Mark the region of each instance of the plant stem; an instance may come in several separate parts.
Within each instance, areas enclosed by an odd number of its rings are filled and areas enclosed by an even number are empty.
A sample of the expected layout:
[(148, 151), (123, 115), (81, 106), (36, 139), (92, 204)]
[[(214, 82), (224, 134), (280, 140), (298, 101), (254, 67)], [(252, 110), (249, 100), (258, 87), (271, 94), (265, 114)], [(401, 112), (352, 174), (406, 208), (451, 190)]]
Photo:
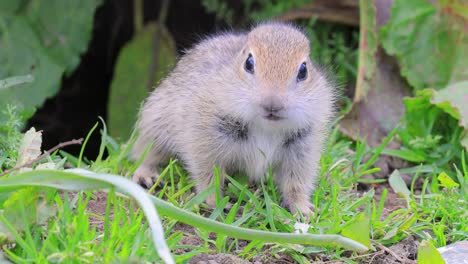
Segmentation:
[(231, 237), (240, 239), (262, 241), (272, 243), (282, 243), (305, 244), (317, 246), (340, 246), (353, 251), (364, 252), (368, 250), (367, 247), (351, 239), (338, 235), (297, 234), (262, 231), (239, 227), (234, 226), (222, 223), (206, 218), (200, 216), (190, 212), (186, 211), (158, 198), (151, 196), (152, 201), (156, 206), (160, 214), (165, 215), (186, 224), (208, 231), (223, 234)]
[(134, 11), (134, 27), (135, 33), (137, 33), (141, 31), (143, 27), (143, 0), (134, 0), (134, 7), (133, 5)]

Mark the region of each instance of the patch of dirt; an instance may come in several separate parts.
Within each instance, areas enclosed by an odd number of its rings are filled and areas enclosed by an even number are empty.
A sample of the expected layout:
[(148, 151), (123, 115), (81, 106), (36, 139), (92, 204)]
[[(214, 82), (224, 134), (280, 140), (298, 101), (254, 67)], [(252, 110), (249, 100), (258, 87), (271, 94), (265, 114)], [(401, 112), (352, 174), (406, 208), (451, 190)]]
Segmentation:
[(377, 160), (373, 166), (373, 167), (377, 167), (381, 169), (380, 171), (374, 174), (375, 178), (379, 179), (388, 178), (391, 173), (396, 169), (406, 168), (411, 166), (411, 164), (410, 163), (399, 158), (385, 155), (381, 155)]
[[(96, 231), (99, 232), (103, 231), (104, 227), (104, 223), (100, 216), (104, 217), (106, 213), (106, 210), (108, 194), (102, 191), (96, 191), (92, 193), (93, 197), (89, 200), (86, 210), (95, 215), (90, 215), (90, 225), (96, 228)], [(75, 192), (68, 192), (68, 200), (71, 201), (76, 197), (77, 193)], [(109, 216), (110, 221), (113, 221), (114, 215), (114, 209), (111, 205)], [(138, 209), (138, 205), (134, 204), (134, 211)], [(64, 192), (61, 192), (60, 195), (63, 200), (64, 196)], [(85, 198), (83, 196), (83, 201)], [(128, 210), (128, 208), (125, 209)]]
[(373, 261), (368, 263), (381, 264), (389, 264), (412, 263), (416, 263), (417, 250), (419, 243), (412, 237), (408, 237), (408, 238), (388, 248), (382, 248), (380, 252), (385, 252), (375, 257)]
[[(271, 247), (274, 245), (268, 246), (270, 245), (266, 245), (263, 249), (262, 255), (255, 256), (251, 262), (251, 263), (258, 264), (288, 264), (292, 264), (297, 263), (292, 257), (283, 253), (277, 253), (274, 255), (270, 252), (272, 252)], [(314, 264), (315, 262), (312, 258), (308, 260), (311, 260)]]
[(380, 202), (382, 193), (384, 189), (388, 189), (387, 195), (381, 217), (381, 219), (383, 219), (389, 215), (389, 214), (398, 209), (406, 207), (406, 202), (403, 198), (393, 191), (389, 185), (387, 184), (379, 184), (375, 189), (375, 196), (376, 202)]
[(206, 254), (201, 254), (194, 257), (187, 263), (192, 264), (246, 264), (250, 263), (234, 255), (222, 253), (218, 254), (214, 254), (212, 255)]
[[(103, 192), (93, 192), (94, 196), (95, 194), (95, 199), (90, 199), (87, 207), (88, 211), (89, 211), (97, 215), (104, 216), (105, 216), (106, 211), (107, 199), (107, 193)], [(104, 227), (104, 222), (100, 219), (94, 216), (90, 216), (90, 225), (95, 227), (97, 232), (103, 231)], [(112, 209), (109, 216), (111, 221), (113, 220), (113, 211)]]
[[(184, 237), (179, 241), (179, 245), (184, 246), (199, 246), (204, 244), (204, 243), (203, 239), (198, 236), (197, 235), (194, 227), (182, 223), (178, 223), (172, 228), (171, 233), (178, 232), (184, 233)], [(190, 252), (190, 248), (178, 248), (173, 251), (174, 254), (179, 255), (184, 254)], [(210, 249), (215, 250), (214, 246), (210, 245)]]

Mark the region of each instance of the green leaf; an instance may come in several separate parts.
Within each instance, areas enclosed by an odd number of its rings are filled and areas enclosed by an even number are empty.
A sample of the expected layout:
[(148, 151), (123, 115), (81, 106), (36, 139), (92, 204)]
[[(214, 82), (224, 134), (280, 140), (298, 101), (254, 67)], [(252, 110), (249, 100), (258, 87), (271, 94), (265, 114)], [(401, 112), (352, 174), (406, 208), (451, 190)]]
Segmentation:
[(360, 213), (358, 216), (344, 227), (341, 233), (342, 235), (357, 241), (364, 245), (368, 247), (370, 247), (370, 222), (369, 218), (366, 217), (364, 213)]
[(425, 160), (424, 156), (421, 155), (411, 150), (406, 148), (394, 149), (390, 149), (386, 148), (380, 153), (385, 155), (397, 157), (411, 162), (417, 163), (424, 162)]
[(435, 92), (431, 100), (431, 103), (434, 104), (445, 112), (449, 114), (456, 119), (459, 120), (459, 125), (464, 128), (464, 132), (462, 133), (460, 142), (462, 146), (464, 146), (467, 151), (468, 149), (468, 104), (465, 102), (468, 102), (468, 81), (462, 81), (453, 84), (446, 88), (442, 90)]
[(406, 184), (402, 178), (398, 170), (394, 170), (390, 176), (389, 179), (389, 183), (393, 190), (397, 193), (401, 195), (408, 201), (410, 201), (410, 195), (411, 193)]
[[(176, 51), (174, 42), (169, 33), (164, 27), (160, 27), (156, 24), (152, 23), (145, 26), (121, 51), (118, 58), (113, 79), (111, 85), (110, 97), (108, 107), (108, 122), (111, 135), (116, 138), (127, 139), (130, 135), (133, 127), (135, 123), (140, 105), (154, 87), (168, 72), (170, 68), (175, 62)], [(154, 42), (155, 37), (159, 41), (157, 46)], [(153, 50), (158, 46), (158, 50)], [(152, 61), (155, 57), (156, 61)]]
[[(3, 212), (3, 216), (15, 227), (17, 231), (24, 231), (25, 225), (41, 225), (56, 214), (56, 207), (46, 199), (43, 191), (35, 187), (28, 187), (30, 188), (25, 188), (12, 193), (2, 206)], [(10, 242), (15, 239), (2, 222), (0, 222), (0, 236), (6, 236)]]
[(406, 109), (405, 120), (406, 124), (406, 128), (411, 135), (416, 136), (425, 136), (429, 131), (429, 124), (437, 116), (439, 111), (435, 108), (430, 105), (430, 99), (435, 91), (430, 89), (426, 89), (417, 92), (415, 97), (407, 98), (403, 100)]
[(384, 237), (383, 236), (382, 240), (388, 240), (392, 238), (398, 234), (398, 230), (399, 230), (398, 226), (396, 226), (394, 227), (386, 233)]
[[(408, 131), (412, 136), (426, 137), (432, 133), (433, 128), (441, 127), (442, 125), (435, 126), (434, 123), (439, 118), (440, 112), (444, 112), (450, 115), (448, 119), (452, 118), (458, 120), (458, 124), (464, 130), (460, 137), (459, 141), (468, 151), (468, 104), (465, 103), (468, 101), (468, 81), (462, 81), (451, 85), (446, 88), (441, 90), (425, 89), (418, 92), (414, 98), (405, 98), (404, 103), (406, 107), (406, 114), (405, 119)], [(457, 125), (445, 128), (446, 132), (451, 134)], [(449, 136), (447, 134), (443, 136)]]
[(0, 52), (0, 79), (8, 77), (29, 74), (33, 75), (36, 80), (32, 83), (0, 89), (0, 108), (4, 108), (6, 104), (15, 104), (24, 107), (24, 112), (30, 112), (36, 107), (41, 106), (45, 99), (55, 94), (59, 88), (63, 73), (70, 74), (79, 64), (81, 55), (87, 48), (92, 32), (94, 12), (101, 0), (77, 0), (63, 1), (59, 0), (41, 1), (16, 1), (0, 0), (0, 10), (5, 11), (1, 8), (8, 4), (8, 15), (0, 16), (0, 45), (2, 52)]
[(418, 252), (417, 256), (418, 264), (444, 264), (445, 262), (444, 260), (438, 251), (430, 242), (426, 241), (422, 241), (418, 248)]
[(466, 73), (468, 44), (463, 29), (467, 19), (463, 17), (459, 20), (455, 20), (453, 15), (445, 10), (452, 10), (458, 1), (439, 1), (435, 5), (426, 0), (395, 0), (392, 6), (389, 21), (380, 31), (380, 39), (385, 50), (391, 55), (395, 55), (400, 63), (402, 74), (414, 88), (419, 89), (431, 87), (437, 89), (443, 88), (451, 82), (468, 79), (468, 73)]
[(453, 181), (451, 177), (444, 172), (443, 172), (439, 174), (437, 178), (442, 186), (448, 189), (453, 189), (451, 188), (459, 187), (459, 183), (458, 185), (455, 181)]
[(446, 112), (459, 121), (460, 126), (465, 127), (463, 128), (468, 129), (468, 80), (453, 84), (442, 90), (435, 92), (431, 100), (431, 103), (436, 105), (441, 109)]
[[(466, 140), (468, 129), (459, 126), (460, 122), (455, 119), (461, 111), (455, 110), (449, 101), (441, 101), (441, 92), (444, 96), (445, 90), (438, 91), (431, 89), (425, 89), (417, 92), (416, 96), (412, 98), (405, 98), (404, 103), (406, 107), (406, 111), (404, 120), (405, 124), (405, 129), (399, 132), (399, 136), (407, 147), (424, 157), (426, 162), (441, 164), (446, 163), (455, 158), (455, 153), (461, 153), (463, 141), (468, 144)], [(467, 106), (457, 103), (459, 109), (463, 109)], [(459, 91), (459, 96), (463, 98), (463, 91)], [(431, 98), (437, 97), (439, 101), (435, 101)]]
[(14, 15), (17, 11), (22, 5), (28, 1), (26, 0), (17, 0), (13, 1), (9, 0), (0, 0), (0, 16), (3, 16)]

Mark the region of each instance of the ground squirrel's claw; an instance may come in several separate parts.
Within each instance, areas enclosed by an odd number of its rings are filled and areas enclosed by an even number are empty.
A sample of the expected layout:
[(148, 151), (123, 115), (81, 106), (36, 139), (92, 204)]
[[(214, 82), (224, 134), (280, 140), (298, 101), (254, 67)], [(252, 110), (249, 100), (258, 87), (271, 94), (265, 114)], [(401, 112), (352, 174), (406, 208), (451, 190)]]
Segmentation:
[(139, 178), (138, 180), (138, 184), (144, 188), (147, 188), (148, 189), (152, 187), (153, 183), (151, 179), (145, 178)]
[(150, 189), (155, 183), (158, 176), (158, 173), (146, 168), (138, 168), (135, 172), (132, 178), (132, 180), (136, 183), (137, 183), (144, 188)]

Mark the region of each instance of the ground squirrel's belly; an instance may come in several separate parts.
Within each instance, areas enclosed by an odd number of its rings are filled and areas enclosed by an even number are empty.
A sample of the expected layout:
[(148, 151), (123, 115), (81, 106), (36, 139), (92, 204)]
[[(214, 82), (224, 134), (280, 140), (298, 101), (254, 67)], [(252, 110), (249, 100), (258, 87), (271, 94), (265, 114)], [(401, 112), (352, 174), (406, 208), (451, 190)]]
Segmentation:
[(282, 144), (278, 139), (267, 137), (264, 135), (258, 135), (251, 132), (247, 140), (243, 141), (230, 142), (229, 144), (223, 144), (225, 154), (221, 156), (220, 164), (225, 164), (231, 170), (245, 172), (253, 181), (258, 181), (268, 173), (269, 166), (274, 167), (281, 159)]
[(249, 154), (244, 157), (250, 157), (244, 160), (245, 167), (244, 169), (248, 176), (255, 181), (259, 181), (263, 176), (267, 175), (269, 166), (273, 167), (279, 162), (281, 162), (282, 142), (282, 138), (272, 135), (267, 135), (255, 133), (255, 131), (253, 131), (250, 144), (246, 149), (248, 150)]

